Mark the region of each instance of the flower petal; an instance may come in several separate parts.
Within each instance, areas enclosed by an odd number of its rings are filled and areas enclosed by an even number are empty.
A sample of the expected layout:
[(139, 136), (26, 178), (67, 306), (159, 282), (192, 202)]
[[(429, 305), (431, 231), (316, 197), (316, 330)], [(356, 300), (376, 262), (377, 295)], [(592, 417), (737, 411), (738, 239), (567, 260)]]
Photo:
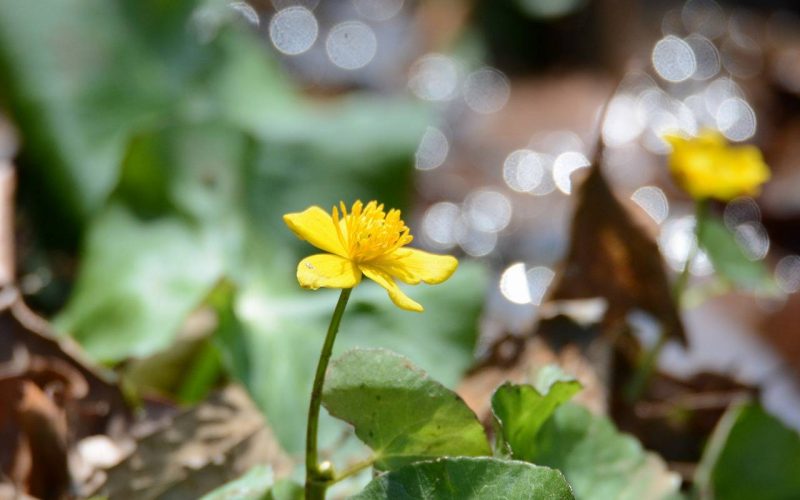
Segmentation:
[(369, 264), (381, 269), (388, 274), (408, 284), (416, 284), (423, 282), (430, 284), (439, 284), (448, 279), (455, 271), (458, 265), (457, 259), (448, 255), (438, 255), (411, 248), (401, 248), (386, 256)]
[(315, 254), (304, 259), (298, 264), (297, 273), (297, 279), (302, 287), (315, 290), (321, 287), (334, 288), (353, 288), (361, 281), (361, 272), (356, 265), (349, 260), (339, 256), (330, 254)]
[(302, 212), (296, 213), (290, 213), (283, 216), (283, 220), (292, 231), (301, 239), (307, 241), (318, 248), (345, 258), (347, 254), (335, 226), (331, 215), (326, 212), (318, 206), (312, 206)]
[(405, 310), (417, 312), (423, 312), (423, 307), (411, 299), (401, 291), (392, 277), (384, 271), (378, 268), (368, 265), (361, 265), (360, 269), (367, 277), (373, 280), (386, 289), (392, 302), (397, 306)]

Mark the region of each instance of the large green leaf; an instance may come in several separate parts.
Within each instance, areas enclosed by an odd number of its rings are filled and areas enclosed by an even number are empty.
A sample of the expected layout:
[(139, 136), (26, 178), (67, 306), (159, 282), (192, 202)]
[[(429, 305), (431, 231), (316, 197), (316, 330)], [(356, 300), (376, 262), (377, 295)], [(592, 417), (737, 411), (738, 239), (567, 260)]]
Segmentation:
[(220, 277), (223, 270), (223, 260), (215, 237), (189, 225), (177, 218), (166, 218), (151, 222), (143, 222), (121, 206), (113, 205), (94, 222), (84, 248), (85, 259), (69, 305), (55, 320), (59, 331), (67, 332), (78, 340), (93, 358), (105, 361), (117, 361), (129, 356), (145, 356), (164, 348), (171, 343), (188, 313), (199, 304)]
[(594, 415), (584, 408), (571, 403), (566, 403), (558, 408), (550, 419), (539, 430), (530, 460), (535, 463), (555, 468), (562, 471), (573, 488), (576, 498), (596, 500), (629, 500), (673, 498), (677, 493), (680, 481), (676, 475), (668, 471), (663, 461), (657, 455), (645, 451), (639, 442), (631, 436), (620, 433), (608, 418)]
[[(376, 198), (389, 207), (404, 209), (408, 204), (408, 196), (412, 191), (412, 157), (426, 125), (427, 116), (423, 109), (406, 101), (381, 102), (366, 96), (358, 96), (320, 110), (299, 106), (293, 111), (301, 127), (297, 134), (287, 137), (271, 130), (265, 131), (254, 127), (252, 133), (262, 139), (262, 145), (248, 169), (246, 179), (248, 212), (254, 216), (253, 222), (271, 241), (292, 242), (298, 251), (308, 252), (307, 244), (301, 243), (286, 229), (280, 216), (285, 213), (300, 211), (311, 205), (319, 205), (327, 210), (343, 201), (349, 205), (358, 198), (365, 202)], [(283, 133), (289, 133), (292, 125), (287, 123)]]
[(331, 363), (323, 391), (323, 404), (332, 416), (345, 420), (354, 426), (356, 435), (375, 451), (376, 467), (383, 469), (394, 469), (413, 462), (443, 456), (478, 456), (491, 454), (484, 430), (476, 416), (456, 394), (430, 378), (404, 357), (383, 349), (353, 349)]
[(531, 385), (518, 385), (510, 383), (505, 383), (496, 390), (492, 398), (492, 409), (502, 440), (503, 449), (516, 459), (532, 461), (535, 454), (536, 437), (541, 427), (551, 416), (557, 407), (567, 401), (581, 389), (581, 383), (574, 381), (555, 381), (543, 394)]
[(373, 480), (362, 493), (354, 496), (353, 500), (479, 500), (512, 499), (564, 500), (573, 499), (569, 486), (560, 472), (548, 468), (533, 465), (523, 462), (484, 457), (478, 458), (457, 457), (417, 463), (384, 474)]
[[(52, 200), (37, 198), (37, 202), (61, 210), (50, 213), (74, 223), (101, 205), (114, 183), (119, 161), (123, 155), (128, 134), (144, 124), (150, 122), (169, 105), (179, 86), (170, 84), (170, 74), (175, 69), (153, 57), (121, 8), (123, 2), (100, 0), (40, 0), (34, 5), (26, 0), (0, 1), (0, 61), (8, 85), (2, 91), (7, 94), (15, 119), (21, 127), (25, 139), (24, 160), (41, 188)], [(180, 2), (173, 2), (169, 9), (177, 8)]]
[[(254, 284), (241, 290), (236, 299), (235, 309), (247, 347), (238, 351), (249, 361), (239, 360), (233, 362), (238, 366), (250, 366), (249, 373), (241, 374), (244, 382), (263, 411), (285, 449), (291, 453), (303, 451), (305, 432), (305, 419), (314, 371), (329, 320), (336, 301), (336, 292), (320, 290), (315, 292), (299, 290), (294, 277), (295, 261), (290, 259), (285, 266), (277, 266), (271, 270), (274, 281), (262, 285)], [(463, 263), (452, 278), (441, 285), (411, 287), (407, 292), (427, 309), (421, 314), (400, 310), (387, 298), (385, 290), (366, 280), (353, 292), (334, 349), (334, 356), (352, 347), (378, 347), (389, 348), (412, 359), (435, 379), (447, 385), (455, 385), (472, 362), (477, 330), (477, 321), (482, 305), (486, 279), (485, 269), (477, 264)], [(323, 419), (323, 434), (331, 435), (331, 430), (341, 428)], [(321, 443), (324, 447), (327, 440), (321, 437)]]
[(244, 171), (256, 147), (252, 138), (232, 126), (207, 122), (187, 123), (179, 122), (138, 133), (131, 141), (122, 165), (122, 171), (114, 193), (115, 198), (123, 201), (144, 217), (153, 217), (175, 213), (186, 215), (193, 221), (209, 224), (221, 225), (230, 214), (240, 213), (244, 207)]
[(800, 494), (800, 434), (788, 428), (758, 405), (750, 402), (732, 407), (720, 422), (705, 451), (696, 480), (697, 488), (705, 497), (732, 500), (778, 500), (797, 498)]

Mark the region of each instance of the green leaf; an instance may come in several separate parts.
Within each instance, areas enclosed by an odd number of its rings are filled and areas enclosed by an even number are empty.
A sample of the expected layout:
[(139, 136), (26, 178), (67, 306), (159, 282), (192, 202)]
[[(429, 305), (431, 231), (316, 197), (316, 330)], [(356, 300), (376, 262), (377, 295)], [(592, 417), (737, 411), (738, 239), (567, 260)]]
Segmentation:
[(145, 356), (161, 350), (171, 343), (188, 313), (200, 303), (223, 273), (223, 261), (215, 239), (176, 218), (166, 218), (151, 222), (142, 222), (121, 206), (110, 206), (92, 225), (84, 250), (83, 265), (70, 301), (55, 321), (56, 328), (75, 337), (93, 358), (104, 361), (117, 361), (129, 356)]
[(672, 498), (677, 493), (680, 481), (676, 475), (668, 471), (663, 461), (657, 455), (645, 451), (639, 442), (631, 436), (620, 433), (608, 418), (594, 415), (584, 408), (569, 402), (559, 407), (538, 432), (531, 462), (561, 470), (573, 488), (576, 498), (596, 500), (628, 500)]
[(751, 499), (770, 500), (797, 498), (800, 488), (800, 435), (787, 427), (757, 404), (745, 403), (731, 408), (720, 421), (705, 451), (696, 479), (697, 488), (707, 497), (729, 500), (747, 500)]
[[(291, 453), (302, 453), (305, 440), (305, 419), (297, 416), (306, 414), (315, 365), (336, 300), (336, 291), (300, 291), (293, 274), (297, 263), (292, 259), (282, 266), (277, 265), (269, 271), (272, 281), (243, 288), (237, 296), (235, 309), (246, 347), (241, 350), (237, 366), (249, 366), (251, 370), (242, 379), (267, 418), (284, 448)], [(409, 287), (407, 293), (426, 307), (422, 315), (400, 310), (388, 298), (384, 289), (366, 280), (354, 290), (344, 316), (334, 349), (335, 356), (352, 347), (383, 347), (407, 356), (436, 379), (447, 385), (455, 385), (472, 363), (477, 330), (477, 320), (481, 310), (487, 277), (482, 265), (463, 261), (451, 279), (441, 285)], [(321, 447), (331, 445), (341, 427), (331, 419), (322, 419), (320, 435), (333, 437), (320, 439)]]
[(542, 393), (532, 386), (528, 385), (518, 385), (507, 382), (497, 389), (492, 398), (492, 408), (497, 427), (500, 431), (503, 447), (516, 459), (532, 461), (535, 455), (536, 437), (543, 423), (551, 417), (556, 408), (574, 396), (582, 388), (581, 383), (574, 381), (555, 381), (546, 392)]
[(761, 289), (769, 285), (770, 276), (763, 262), (750, 260), (746, 255), (733, 235), (721, 221), (710, 215), (701, 214), (698, 224), (702, 224), (699, 233), (698, 243), (706, 252), (718, 274), (736, 286), (745, 289), (756, 290)]
[(156, 217), (177, 212), (189, 217), (194, 221), (205, 223), (215, 223), (227, 215), (243, 209), (243, 174), (255, 146), (252, 139), (234, 127), (212, 123), (183, 123), (179, 122), (138, 133), (132, 140), (123, 161), (121, 174), (114, 193), (115, 199), (122, 200), (142, 217)]
[[(270, 241), (290, 242), (308, 254), (308, 245), (298, 241), (285, 227), (280, 215), (305, 209), (312, 204), (328, 209), (344, 200), (348, 205), (358, 199), (365, 201), (375, 199), (389, 207), (402, 209), (408, 205), (408, 196), (412, 191), (412, 157), (426, 126), (427, 115), (424, 110), (407, 101), (378, 102), (363, 95), (329, 106), (323, 111), (307, 112), (303, 106), (296, 107), (294, 118), (299, 119), (297, 135), (288, 137), (254, 128), (251, 133), (262, 139), (262, 146), (256, 153), (246, 178), (248, 212), (254, 215), (254, 223)], [(284, 134), (291, 132), (292, 124), (287, 124)], [(267, 115), (259, 113), (262, 122)]]
[(323, 404), (332, 416), (345, 420), (354, 426), (356, 435), (375, 451), (376, 467), (383, 469), (393, 469), (424, 459), (445, 456), (479, 456), (491, 453), (482, 425), (458, 395), (433, 380), (404, 357), (383, 349), (353, 349), (333, 362), (329, 370), (323, 392)]
[[(100, 206), (113, 185), (129, 133), (153, 118), (175, 93), (169, 86), (169, 66), (162, 66), (152, 57), (120, 8), (121, 2), (98, 0), (41, 0), (34, 9), (27, 0), (0, 1), (0, 59), (8, 85), (4, 89), (26, 140), (24, 158), (26, 165), (64, 213), (50, 212), (75, 222)], [(39, 197), (36, 203), (48, 203)]]
[(237, 290), (234, 284), (226, 279), (218, 283), (207, 299), (207, 304), (216, 312), (217, 322), (213, 340), (218, 348), (222, 363), (229, 374), (247, 386), (251, 384), (250, 377), (251, 369), (250, 365), (252, 361), (247, 352), (248, 347), (247, 340), (241, 324), (234, 310)]
[(373, 480), (360, 494), (353, 496), (352, 500), (381, 500), (385, 499), (400, 500), (464, 500), (517, 499), (532, 498), (544, 500), (567, 500), (573, 498), (569, 486), (559, 471), (522, 462), (489, 458), (476, 458), (456, 457), (412, 464), (384, 474)]
[(27, 0), (0, 1), (0, 65), (3, 69), (4, 84), (0, 90), (25, 138), (22, 159), (28, 176), (36, 183), (34, 206), (46, 219), (45, 229), (71, 239), (93, 213), (100, 209), (116, 183), (121, 161), (132, 136), (156, 124), (180, 118), (250, 125), (241, 114), (242, 109), (279, 129), (302, 122), (294, 119), (297, 98), (256, 33), (236, 22), (237, 14), (224, 2), (143, 0), (134, 2), (115, 0), (40, 0), (34, 9)]

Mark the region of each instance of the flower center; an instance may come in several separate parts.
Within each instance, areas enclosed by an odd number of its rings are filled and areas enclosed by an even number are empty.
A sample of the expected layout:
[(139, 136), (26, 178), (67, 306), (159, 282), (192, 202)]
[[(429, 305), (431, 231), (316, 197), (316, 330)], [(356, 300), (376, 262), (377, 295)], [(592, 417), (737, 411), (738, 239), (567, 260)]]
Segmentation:
[(388, 213), (384, 212), (384, 205), (371, 200), (365, 207), (361, 201), (355, 201), (349, 214), (344, 204), (340, 202), (341, 218), (337, 208), (333, 207), (332, 214), (339, 239), (351, 259), (357, 262), (367, 262), (388, 254), (412, 241), (412, 237), (408, 228), (400, 217), (400, 211), (392, 208)]

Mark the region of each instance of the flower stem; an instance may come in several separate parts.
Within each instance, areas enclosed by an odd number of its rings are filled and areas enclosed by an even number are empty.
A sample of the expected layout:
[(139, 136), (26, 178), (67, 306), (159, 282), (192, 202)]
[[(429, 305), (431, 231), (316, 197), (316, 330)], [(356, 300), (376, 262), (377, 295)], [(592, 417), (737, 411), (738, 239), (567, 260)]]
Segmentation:
[(704, 199), (696, 201), (695, 208), (695, 241), (688, 254), (683, 270), (674, 284), (672, 292), (673, 299), (680, 308), (682, 298), (688, 284), (691, 266), (696, 257), (699, 252), (700, 246), (700, 242), (703, 236), (708, 209), (708, 201)]
[[(689, 280), (691, 267), (699, 252), (704, 233), (709, 203), (707, 199), (700, 199), (695, 202), (695, 240), (689, 251), (683, 269), (672, 287), (672, 297), (676, 307), (680, 310)], [(650, 379), (658, 364), (658, 360), (671, 332), (667, 328), (662, 328), (656, 343), (644, 356), (632, 380), (626, 388), (626, 398), (631, 404), (639, 399), (649, 383)]]
[(331, 480), (330, 471), (321, 472), (318, 461), (317, 438), (322, 391), (325, 375), (338, 329), (347, 303), (352, 290), (351, 288), (341, 289), (341, 293), (329, 325), (318, 363), (312, 390), (308, 416), (306, 443), (306, 467), (305, 496), (306, 500), (323, 500), (328, 484)]

